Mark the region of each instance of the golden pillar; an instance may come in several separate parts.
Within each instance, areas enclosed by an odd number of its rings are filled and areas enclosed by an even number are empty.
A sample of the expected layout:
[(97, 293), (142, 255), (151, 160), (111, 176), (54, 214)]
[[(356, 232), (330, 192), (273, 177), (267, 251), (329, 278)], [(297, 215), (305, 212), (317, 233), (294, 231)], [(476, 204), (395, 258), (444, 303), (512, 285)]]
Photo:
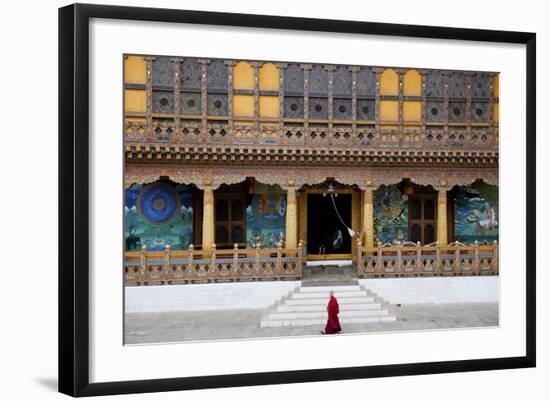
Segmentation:
[(307, 192), (302, 192), (304, 193), (299, 194), (297, 199), (298, 205), (298, 237), (299, 241), (302, 241), (304, 246), (307, 246)]
[(362, 205), (361, 193), (356, 192), (352, 192), (352, 209), (351, 228), (356, 234), (351, 240), (351, 251), (353, 260), (355, 260), (357, 253), (357, 239), (361, 232), (361, 227), (362, 223), (361, 216), (361, 203)]
[(364, 243), (366, 248), (372, 248), (374, 245), (374, 218), (373, 195), (373, 188), (369, 184), (363, 193), (363, 221), (364, 239)]
[(286, 223), (286, 248), (293, 249), (297, 248), (297, 209), (296, 188), (288, 188), (287, 191)]
[(203, 250), (210, 250), (215, 241), (214, 225), (214, 192), (212, 186), (206, 186), (204, 190), (203, 199), (203, 216), (202, 239), (202, 244)]
[(447, 226), (447, 187), (446, 182), (442, 180), (440, 183), (440, 187), (438, 190), (438, 197), (437, 220), (437, 240), (440, 245), (448, 245)]

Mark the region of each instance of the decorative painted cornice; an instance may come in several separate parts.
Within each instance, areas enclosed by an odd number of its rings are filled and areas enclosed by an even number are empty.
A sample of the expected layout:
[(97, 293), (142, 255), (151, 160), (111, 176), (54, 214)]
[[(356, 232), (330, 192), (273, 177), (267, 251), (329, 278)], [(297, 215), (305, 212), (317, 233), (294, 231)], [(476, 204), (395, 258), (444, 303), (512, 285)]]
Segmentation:
[(194, 184), (200, 189), (207, 187), (216, 189), (222, 184), (236, 184), (244, 181), (249, 177), (253, 177), (258, 182), (269, 185), (278, 185), (285, 189), (291, 188), (298, 189), (305, 185), (316, 185), (331, 179), (345, 185), (356, 186), (363, 190), (368, 188), (375, 189), (382, 185), (396, 184), (405, 179), (410, 179), (414, 184), (430, 186), (437, 190), (444, 188), (450, 189), (456, 185), (468, 185), (479, 179), (491, 185), (498, 185), (498, 169), (447, 169), (407, 168), (394, 169), (390, 168), (371, 168), (349, 167), (345, 169), (335, 169), (328, 167), (305, 167), (298, 169), (286, 167), (281, 167), (274, 169), (268, 166), (237, 166), (232, 168), (213, 166), (188, 165), (184, 168), (158, 164), (128, 164), (125, 169), (125, 186), (129, 188), (133, 184), (143, 184), (153, 182), (165, 176), (174, 182), (184, 184)]

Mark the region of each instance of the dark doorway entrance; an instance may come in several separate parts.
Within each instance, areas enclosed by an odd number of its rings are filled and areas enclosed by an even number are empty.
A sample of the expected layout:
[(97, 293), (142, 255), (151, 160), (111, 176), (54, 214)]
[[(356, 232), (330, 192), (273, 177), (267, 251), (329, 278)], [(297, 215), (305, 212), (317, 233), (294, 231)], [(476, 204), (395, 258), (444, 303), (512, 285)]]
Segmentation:
[(436, 193), (417, 193), (409, 196), (409, 240), (413, 242), (419, 242), (424, 245), (435, 242), (436, 218), (436, 201), (437, 197)]
[[(320, 254), (351, 254), (351, 238), (346, 228), (339, 219), (330, 195), (323, 196), (322, 194), (308, 194), (307, 203), (307, 242), (308, 254), (313, 255)], [(342, 219), (347, 226), (351, 228), (351, 212), (352, 198), (350, 194), (339, 194), (334, 196), (334, 200), (337, 209)]]
[(216, 244), (218, 249), (232, 249), (235, 243), (244, 248), (245, 244), (246, 220), (245, 216), (246, 202), (246, 194), (229, 194), (223, 193), (215, 195), (215, 219), (216, 217), (215, 238)]

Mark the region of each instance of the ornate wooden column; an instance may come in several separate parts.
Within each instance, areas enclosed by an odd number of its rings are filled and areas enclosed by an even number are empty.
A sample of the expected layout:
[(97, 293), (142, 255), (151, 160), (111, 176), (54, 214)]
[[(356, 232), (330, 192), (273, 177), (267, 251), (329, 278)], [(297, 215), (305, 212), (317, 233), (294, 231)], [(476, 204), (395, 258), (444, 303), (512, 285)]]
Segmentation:
[(356, 260), (358, 251), (357, 242), (358, 235), (361, 233), (361, 228), (362, 224), (361, 215), (362, 215), (361, 210), (362, 198), (361, 200), (362, 193), (353, 191), (351, 195), (352, 204), (351, 207), (352, 211), (351, 224), (351, 229), (357, 234), (351, 238), (351, 246), (352, 260)]
[(227, 92), (228, 110), (228, 121), (229, 131), (232, 135), (234, 127), (233, 101), (233, 69), (236, 61), (231, 60), (227, 60), (223, 62), (227, 66), (228, 74), (228, 88)]
[(181, 92), (180, 85), (181, 81), (180, 76), (181, 66), (183, 59), (179, 58), (172, 58), (171, 60), (174, 65), (174, 87), (173, 91), (174, 99), (174, 116), (175, 132), (179, 133), (181, 122), (180, 116), (181, 106)]
[(449, 80), (450, 72), (446, 71), (442, 72), (444, 82), (444, 86), (443, 90), (444, 96), (444, 106), (443, 104), (444, 112), (444, 128), (445, 138), (448, 138), (449, 124), (449, 101), (450, 103), (449, 96)]
[(448, 245), (447, 224), (447, 196), (448, 186), (446, 180), (441, 180), (437, 189), (438, 191), (437, 221), (437, 236), (436, 240), (438, 241), (440, 245)]
[(489, 77), (488, 91), (489, 101), (489, 124), (488, 131), (490, 135), (491, 138), (493, 138), (494, 126), (494, 80), (495, 74), (490, 74)]
[(426, 101), (427, 103), (426, 96), (426, 78), (428, 74), (428, 71), (424, 70), (419, 70), (419, 71), (421, 75), (421, 120), (422, 132), (426, 134)]
[(471, 111), (472, 107), (472, 73), (469, 72), (465, 73), (466, 81), (467, 92), (466, 97), (466, 121), (467, 125), (466, 128), (467, 132), (467, 136), (469, 143), (471, 143), (472, 131), (472, 115)]
[(357, 132), (357, 75), (360, 69), (359, 67), (349, 67), (352, 75), (352, 107), (351, 112), (352, 126), (352, 130), (355, 136)]
[(155, 59), (154, 57), (144, 57), (146, 64), (146, 84), (145, 88), (146, 92), (146, 135), (151, 137), (153, 132), (153, 120), (152, 116), (153, 112), (153, 76), (153, 64), (152, 64)]
[(374, 218), (373, 195), (373, 185), (372, 181), (368, 180), (367, 185), (363, 193), (363, 220), (364, 242), (366, 248), (371, 249), (374, 245)]
[(207, 118), (208, 110), (208, 99), (207, 101), (208, 93), (208, 65), (210, 62), (210, 60), (204, 59), (200, 59), (199, 62), (201, 65), (201, 121), (203, 134), (207, 134), (207, 124), (208, 120)]
[(259, 133), (260, 124), (259, 119), (260, 121), (259, 102), (259, 68), (262, 63), (258, 62), (251, 62), (253, 67), (254, 75), (254, 87), (253, 91), (254, 103), (254, 130)]
[(380, 102), (381, 104), (380, 96), (381, 98), (380, 91), (380, 76), (383, 71), (383, 68), (373, 67), (372, 70), (375, 74), (375, 80), (376, 84), (375, 91), (375, 129), (377, 134), (379, 134), (381, 129), (380, 122)]
[(333, 125), (333, 112), (334, 82), (333, 84), (335, 66), (331, 65), (324, 66), (328, 73), (328, 99), (327, 103), (328, 105), (327, 116), (329, 121), (328, 125), (328, 129), (332, 131)]
[(286, 220), (286, 248), (290, 249), (294, 249), (298, 247), (297, 234), (298, 227), (297, 214), (297, 205), (296, 190), (293, 179), (289, 179), (287, 189), (286, 187), (287, 195)]
[(303, 245), (307, 247), (307, 193), (305, 191), (301, 193), (297, 193), (298, 211), (298, 236), (299, 242), (301, 241)]
[(398, 126), (400, 136), (403, 132), (404, 122), (404, 76), (408, 70), (399, 67), (396, 71), (398, 75)]
[(215, 241), (215, 232), (214, 225), (215, 227), (214, 214), (214, 188), (212, 185), (212, 180), (208, 178), (205, 178), (204, 183), (203, 206), (202, 246), (203, 250), (211, 250)]
[(303, 74), (304, 80), (304, 128), (308, 128), (309, 124), (309, 71), (311, 70), (312, 66), (313, 65), (307, 64), (301, 64), (300, 66), (304, 71), (304, 76)]
[(280, 136), (284, 135), (284, 74), (287, 64), (285, 63), (275, 63), (279, 69), (279, 93), (278, 91), (279, 99), (279, 124)]

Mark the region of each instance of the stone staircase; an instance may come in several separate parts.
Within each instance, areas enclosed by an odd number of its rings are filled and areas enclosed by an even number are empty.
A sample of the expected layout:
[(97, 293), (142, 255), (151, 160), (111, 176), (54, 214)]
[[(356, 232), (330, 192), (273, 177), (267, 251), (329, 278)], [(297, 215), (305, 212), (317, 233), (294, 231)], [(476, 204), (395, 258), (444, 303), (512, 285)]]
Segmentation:
[(329, 291), (333, 290), (340, 307), (339, 319), (344, 329), (346, 324), (362, 323), (390, 322), (397, 320), (372, 291), (366, 289), (359, 284), (350, 285), (315, 286), (299, 287), (271, 307), (269, 313), (264, 316), (261, 322), (261, 327), (304, 326), (317, 325), (323, 328), (326, 323), (327, 317), (326, 307), (329, 299)]

